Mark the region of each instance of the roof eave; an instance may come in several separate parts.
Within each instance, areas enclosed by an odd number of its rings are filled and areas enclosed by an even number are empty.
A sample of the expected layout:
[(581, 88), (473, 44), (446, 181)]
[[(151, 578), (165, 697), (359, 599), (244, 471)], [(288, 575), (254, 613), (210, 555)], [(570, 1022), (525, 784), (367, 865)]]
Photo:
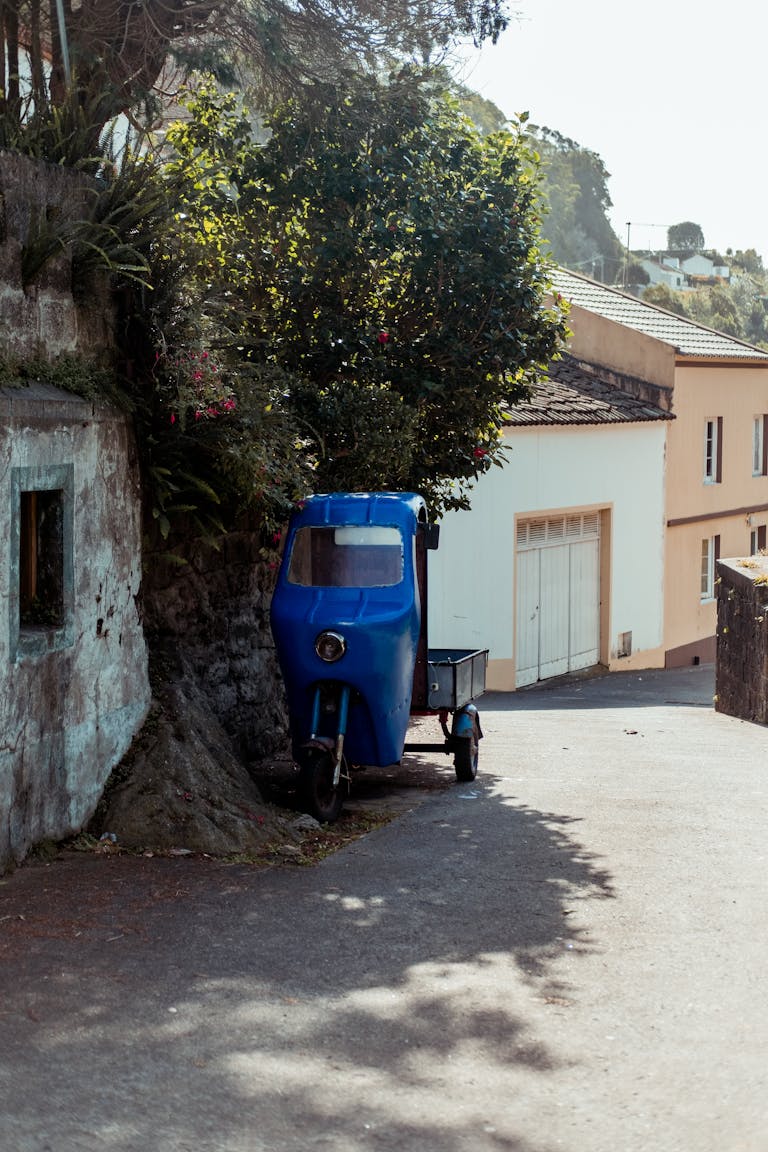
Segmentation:
[(676, 366), (687, 367), (734, 368), (743, 367), (768, 369), (768, 354), (764, 357), (743, 357), (721, 356), (716, 355), (706, 356), (691, 354), (686, 354), (676, 351), (675, 358)]

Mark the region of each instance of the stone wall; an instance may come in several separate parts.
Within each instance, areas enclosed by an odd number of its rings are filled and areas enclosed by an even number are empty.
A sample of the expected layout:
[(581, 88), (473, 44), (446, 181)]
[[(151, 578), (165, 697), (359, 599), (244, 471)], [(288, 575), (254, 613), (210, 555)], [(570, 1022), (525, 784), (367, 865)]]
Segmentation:
[[(146, 649), (137, 602), (141, 581), (139, 489), (130, 428), (123, 415), (45, 385), (0, 389), (0, 557), (0, 773), (0, 867), (20, 861), (33, 845), (45, 839), (59, 839), (80, 829), (93, 813), (108, 775), (123, 756), (144, 719), (150, 700)], [(37, 611), (24, 606), (29, 547), (37, 550), (37, 565), (57, 568), (57, 606), (42, 602)], [(49, 538), (41, 525), (32, 533), (23, 522), (31, 495), (42, 509), (53, 500), (60, 529)]]
[[(70, 252), (56, 242), (55, 236), (86, 216), (88, 197), (94, 193), (94, 181), (59, 166), (37, 162), (18, 154), (0, 151), (0, 349), (15, 356), (42, 356), (52, 359), (61, 353), (87, 352), (92, 354), (113, 344), (113, 312), (106, 277), (96, 277), (87, 292), (76, 299), (72, 291), (72, 262)], [(35, 273), (27, 284), (23, 283), (23, 267)]]
[[(250, 822), (262, 838), (270, 833), (269, 820), (242, 818), (243, 805), (250, 813), (259, 798), (243, 764), (268, 756), (285, 742), (286, 717), (268, 619), (273, 573), (260, 555), (259, 535), (245, 531), (225, 537), (218, 550), (201, 543), (183, 544), (184, 566), (164, 557), (142, 558), (140, 486), (130, 423), (119, 413), (41, 384), (0, 390), (0, 869), (19, 861), (38, 841), (63, 838), (87, 825), (96, 809), (109, 811), (103, 788), (115, 767), (108, 793), (123, 785), (125, 816), (137, 815), (136, 839), (151, 833), (146, 824), (156, 817), (163, 835), (178, 837), (181, 823), (226, 825), (225, 852), (251, 845), (241, 826)], [(63, 169), (0, 151), (0, 354), (10, 360), (110, 352), (114, 344), (114, 308), (106, 277), (74, 286), (71, 253), (50, 241), (84, 216), (95, 182)], [(30, 509), (58, 525), (55, 543), (61, 604), (26, 606)], [(141, 727), (152, 702), (146, 634), (151, 640), (161, 722)], [(211, 793), (211, 811), (193, 812), (186, 795)], [(186, 821), (173, 820), (179, 794)]]
[[(40, 840), (61, 838), (80, 829), (94, 811), (109, 773), (129, 747), (146, 714), (150, 699), (146, 648), (137, 605), (141, 579), (140, 492), (130, 423), (119, 413), (42, 384), (0, 389), (0, 869), (20, 860)], [(0, 151), (0, 354), (9, 362), (85, 352), (90, 358), (113, 347), (113, 305), (105, 277), (91, 279), (89, 292), (74, 294), (71, 254), (55, 239), (85, 216), (94, 181), (62, 168)]]
[(731, 559), (718, 561), (717, 608), (716, 710), (746, 720), (768, 724), (768, 556), (757, 556), (746, 559)]
[(186, 563), (180, 566), (174, 559), (147, 557), (145, 579), (145, 624), (153, 652), (165, 661), (164, 676), (193, 680), (231, 741), (233, 751), (245, 762), (261, 760), (285, 744), (287, 724), (284, 695), (269, 624), (269, 609), (275, 572), (260, 554), (260, 540), (256, 532), (232, 532), (218, 542), (218, 546), (198, 540), (175, 549)]

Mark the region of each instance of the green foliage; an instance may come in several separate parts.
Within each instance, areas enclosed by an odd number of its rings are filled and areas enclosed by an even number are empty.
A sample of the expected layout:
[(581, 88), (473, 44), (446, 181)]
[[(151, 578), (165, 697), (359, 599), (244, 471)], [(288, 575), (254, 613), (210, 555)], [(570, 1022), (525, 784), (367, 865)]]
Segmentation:
[(662, 283), (648, 286), (643, 293), (643, 299), (648, 302), (680, 316), (687, 316), (683, 293), (676, 292), (667, 285)]
[(0, 387), (24, 386), (33, 383), (42, 382), (91, 400), (105, 400), (123, 408), (128, 407), (127, 397), (117, 385), (112, 366), (77, 355), (63, 354), (53, 361), (38, 357), (23, 360), (15, 357), (0, 357)]
[(761, 277), (765, 275), (765, 270), (762, 258), (753, 247), (744, 251), (738, 250), (734, 253), (732, 249), (728, 248), (727, 253), (728, 262), (732, 269), (736, 269), (750, 276)]
[(690, 318), (731, 336), (743, 339), (745, 334), (741, 316), (731, 290), (726, 285), (717, 285), (689, 293), (686, 302), (686, 311)]
[(508, 117), (491, 101), (462, 85), (455, 84), (451, 86), (456, 96), (462, 111), (471, 121), (482, 136), (486, 136), (494, 132), (506, 130), (509, 124)]
[[(215, 536), (247, 517), (269, 530), (311, 489), (416, 489), (428, 497), (434, 509), (466, 505), (466, 484), (500, 460), (503, 409), (527, 394), (527, 384), (555, 354), (565, 329), (561, 307), (545, 305), (548, 265), (539, 251), (538, 174), (522, 123), (482, 139), (432, 74), (405, 70), (388, 83), (349, 77), (345, 87), (320, 85), (273, 113), (268, 143), (235, 97), (201, 89), (187, 119), (169, 132), (170, 160), (126, 151), (119, 165), (103, 162), (79, 206), (33, 230), (26, 255), (28, 276), (35, 277), (58, 250), (71, 255), (75, 287), (86, 295), (99, 275), (119, 291), (120, 397), (135, 421), (143, 474), (150, 545), (172, 555), (176, 531)], [(111, 385), (60, 361), (57, 381), (87, 395)]]
[(542, 232), (550, 247), (552, 257), (560, 264), (608, 283), (613, 283), (619, 278), (623, 265), (623, 248), (608, 219), (608, 212), (612, 205), (607, 186), (609, 175), (600, 156), (553, 130), (544, 127), (531, 129), (540, 155), (546, 211), (542, 225)]
[(685, 292), (677, 292), (664, 285), (653, 285), (644, 290), (643, 299), (706, 326), (756, 345), (768, 348), (768, 284), (765, 280), (736, 274), (729, 283), (718, 284)]
[(21, 254), (21, 281), (26, 288), (37, 279), (52, 259), (64, 252), (70, 257), (72, 289), (76, 298), (86, 297), (95, 287), (95, 277), (107, 274), (117, 286), (131, 280), (148, 287), (150, 274), (149, 254), (159, 234), (173, 218), (168, 187), (160, 178), (158, 168), (151, 155), (124, 147), (118, 163), (101, 157), (97, 177), (83, 176), (79, 197), (63, 205), (49, 206), (43, 214), (32, 211), (27, 238)]
[(502, 407), (526, 395), (527, 382), (555, 353), (565, 325), (559, 308), (544, 308), (548, 269), (538, 247), (538, 184), (534, 159), (521, 126), (483, 139), (427, 76), (406, 69), (385, 84), (349, 76), (346, 87), (317, 85), (302, 102), (290, 101), (272, 114), (269, 143), (257, 145), (247, 117), (234, 99), (219, 99), (211, 89), (199, 93), (188, 120), (168, 134), (178, 156), (168, 168), (172, 179), (187, 178), (182, 218), (196, 282), (207, 285), (201, 323), (217, 333), (216, 341), (250, 368), (283, 373), (283, 402), (315, 464), (315, 485), (321, 489), (398, 487), (423, 491), (436, 508), (466, 504), (463, 486), (498, 459)]
[(669, 250), (688, 251), (692, 252), (701, 251), (705, 245), (703, 232), (700, 225), (690, 221), (686, 221), (670, 226), (667, 231), (667, 245)]

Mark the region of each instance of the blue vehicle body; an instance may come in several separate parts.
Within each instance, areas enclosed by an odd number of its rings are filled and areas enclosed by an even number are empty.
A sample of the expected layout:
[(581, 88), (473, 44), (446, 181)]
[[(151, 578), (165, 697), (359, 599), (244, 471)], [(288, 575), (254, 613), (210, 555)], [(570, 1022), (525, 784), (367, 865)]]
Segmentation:
[[(284, 557), (272, 602), (271, 623), (288, 699), (294, 754), (310, 740), (331, 742), (339, 728), (339, 711), (343, 711), (344, 756), (352, 764), (383, 766), (398, 762), (402, 756), (410, 714), (415, 661), (421, 626), (421, 606), (415, 570), (416, 538), (419, 524), (427, 524), (424, 499), (412, 493), (379, 493), (344, 493), (313, 496), (292, 517), (287, 534)], [(317, 638), (330, 635), (341, 654), (329, 661), (316, 652)]]

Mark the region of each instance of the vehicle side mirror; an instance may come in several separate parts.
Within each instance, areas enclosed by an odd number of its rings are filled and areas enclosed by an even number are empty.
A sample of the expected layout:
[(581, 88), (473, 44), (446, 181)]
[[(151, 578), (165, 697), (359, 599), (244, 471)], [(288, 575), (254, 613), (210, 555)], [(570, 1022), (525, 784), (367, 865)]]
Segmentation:
[(428, 550), (437, 550), (439, 545), (439, 540), (440, 526), (437, 524), (428, 524), (425, 528), (425, 545)]

